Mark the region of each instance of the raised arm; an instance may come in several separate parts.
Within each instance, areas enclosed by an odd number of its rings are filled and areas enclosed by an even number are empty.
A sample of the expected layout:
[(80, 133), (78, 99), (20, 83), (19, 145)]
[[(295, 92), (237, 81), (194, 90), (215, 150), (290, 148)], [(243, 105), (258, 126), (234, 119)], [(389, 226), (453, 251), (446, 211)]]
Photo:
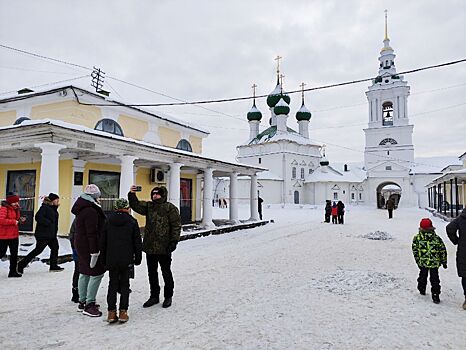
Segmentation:
[(128, 198), (129, 204), (132, 210), (141, 215), (147, 215), (148, 211), (148, 202), (144, 201), (139, 201), (135, 193), (133, 192), (129, 192), (128, 194)]

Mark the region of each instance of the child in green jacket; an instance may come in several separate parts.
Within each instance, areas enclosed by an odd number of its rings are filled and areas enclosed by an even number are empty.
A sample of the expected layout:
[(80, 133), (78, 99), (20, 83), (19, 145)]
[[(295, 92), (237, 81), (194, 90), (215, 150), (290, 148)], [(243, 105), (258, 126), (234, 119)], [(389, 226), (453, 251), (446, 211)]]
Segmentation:
[(440, 303), (440, 282), (438, 270), (440, 266), (447, 268), (447, 252), (444, 243), (441, 238), (437, 235), (430, 219), (426, 218), (421, 220), (418, 234), (413, 237), (412, 249), (415, 260), (420, 270), (418, 280), (418, 289), (421, 295), (426, 295), (427, 279), (430, 272), (430, 278), (432, 298), (433, 302), (437, 304)]

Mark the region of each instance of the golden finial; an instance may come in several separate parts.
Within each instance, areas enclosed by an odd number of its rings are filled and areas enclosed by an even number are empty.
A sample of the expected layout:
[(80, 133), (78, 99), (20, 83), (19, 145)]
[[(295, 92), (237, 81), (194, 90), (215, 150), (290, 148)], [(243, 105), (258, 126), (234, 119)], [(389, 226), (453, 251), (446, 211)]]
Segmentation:
[(300, 85), (302, 94), (302, 103), (304, 106), (304, 89), (306, 85), (303, 81)]
[(256, 91), (257, 85), (254, 83), (251, 88), (253, 89), (253, 103), (255, 107), (255, 103)]
[(388, 35), (387, 15), (388, 11), (385, 9), (385, 35), (384, 40), (389, 40)]

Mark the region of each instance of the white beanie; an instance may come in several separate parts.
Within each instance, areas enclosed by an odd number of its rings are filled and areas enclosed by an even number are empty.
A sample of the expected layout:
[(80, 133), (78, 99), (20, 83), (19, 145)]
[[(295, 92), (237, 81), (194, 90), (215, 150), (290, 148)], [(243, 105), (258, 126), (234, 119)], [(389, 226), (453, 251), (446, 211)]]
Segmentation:
[(88, 184), (85, 188), (84, 193), (89, 195), (93, 197), (95, 199), (97, 199), (101, 197), (101, 192), (97, 185), (93, 184)]

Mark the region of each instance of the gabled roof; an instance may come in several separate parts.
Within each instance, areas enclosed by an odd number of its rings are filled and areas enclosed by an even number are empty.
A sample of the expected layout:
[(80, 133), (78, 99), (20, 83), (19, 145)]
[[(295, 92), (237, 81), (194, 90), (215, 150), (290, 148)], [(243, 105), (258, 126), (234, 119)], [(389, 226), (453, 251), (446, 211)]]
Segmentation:
[(177, 125), (197, 131), (207, 136), (209, 133), (207, 130), (190, 125), (190, 124), (159, 112), (154, 112), (131, 106), (119, 101), (111, 99), (103, 95), (78, 87), (71, 85), (64, 86), (61, 86), (41, 91), (36, 91), (28, 93), (19, 94), (1, 99), (0, 100), (0, 104), (3, 104), (12, 102), (16, 102), (41, 96), (51, 95), (67, 89), (71, 89), (78, 103), (80, 103), (79, 97), (75, 92), (78, 91), (91, 97), (102, 101), (105, 103), (112, 104), (116, 106), (123, 107), (159, 119), (164, 120)]
[(329, 165), (327, 166), (320, 166), (311, 174), (307, 178), (305, 183), (326, 182), (340, 182), (359, 183), (364, 181), (367, 177), (366, 172), (360, 169), (350, 169), (346, 171), (339, 172), (331, 166)]
[(277, 133), (277, 126), (271, 126), (260, 133), (253, 139), (248, 143), (249, 145), (260, 144), (276, 141), (282, 140), (286, 140), (302, 144), (310, 145), (321, 146), (321, 145), (308, 139), (304, 137), (294, 130), (288, 127), (286, 133)]

